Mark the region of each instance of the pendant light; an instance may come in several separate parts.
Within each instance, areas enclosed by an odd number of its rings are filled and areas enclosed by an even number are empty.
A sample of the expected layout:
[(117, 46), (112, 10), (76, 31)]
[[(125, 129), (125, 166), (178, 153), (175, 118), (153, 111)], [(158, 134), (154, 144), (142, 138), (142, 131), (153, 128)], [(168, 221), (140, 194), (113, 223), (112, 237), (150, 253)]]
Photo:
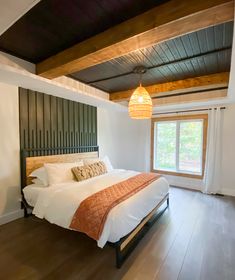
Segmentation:
[(141, 78), (144, 73), (146, 72), (146, 68), (142, 66), (141, 66), (134, 68), (133, 72), (140, 75), (140, 83), (139, 87), (136, 88), (132, 95), (130, 99), (128, 108), (129, 112), (129, 116), (134, 119), (147, 119), (151, 118), (152, 114), (152, 100), (149, 94), (146, 89), (142, 86), (141, 82)]

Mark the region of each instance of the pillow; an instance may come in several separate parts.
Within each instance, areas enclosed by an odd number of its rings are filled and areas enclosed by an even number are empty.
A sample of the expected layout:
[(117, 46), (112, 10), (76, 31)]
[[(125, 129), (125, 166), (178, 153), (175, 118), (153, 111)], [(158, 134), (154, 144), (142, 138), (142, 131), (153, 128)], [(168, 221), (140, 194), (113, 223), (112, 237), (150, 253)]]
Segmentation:
[(34, 170), (29, 176), (30, 177), (34, 177), (40, 179), (38, 180), (42, 180), (41, 181), (44, 186), (48, 186), (48, 178), (47, 173), (45, 167), (41, 167), (39, 168)]
[(78, 182), (79, 181), (86, 180), (86, 179), (101, 175), (107, 173), (107, 170), (105, 164), (103, 163), (105, 162), (99, 161), (92, 164), (83, 166), (81, 167), (74, 167), (73, 166), (72, 171), (74, 175)]
[(74, 179), (73, 173), (72, 173), (71, 169), (76, 166), (83, 166), (83, 161), (78, 161), (80, 162), (66, 163), (52, 163), (44, 164), (45, 168), (46, 168), (49, 184), (50, 185), (67, 182), (73, 181)]
[(113, 167), (110, 161), (108, 156), (105, 156), (102, 161), (104, 162), (107, 170), (107, 172), (109, 172), (113, 170)]
[(102, 159), (96, 158), (84, 159), (84, 164), (87, 165), (92, 164), (99, 161), (105, 162), (104, 163), (106, 167), (107, 172), (109, 172), (113, 170), (113, 167), (108, 157), (109, 156), (106, 156)]
[(31, 180), (33, 184), (31, 185), (36, 185), (34, 184), (39, 185), (45, 186), (43, 182), (41, 182), (43, 181), (38, 178), (36, 178)]

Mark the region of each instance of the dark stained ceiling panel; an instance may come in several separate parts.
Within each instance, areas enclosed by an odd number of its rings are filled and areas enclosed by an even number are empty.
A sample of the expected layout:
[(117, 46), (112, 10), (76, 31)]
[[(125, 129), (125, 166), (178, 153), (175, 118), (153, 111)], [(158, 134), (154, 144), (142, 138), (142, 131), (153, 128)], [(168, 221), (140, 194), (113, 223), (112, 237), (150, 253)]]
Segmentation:
[(69, 76), (75, 79), (92, 85), (108, 92), (113, 92), (130, 89), (136, 87), (138, 83), (138, 75), (131, 73), (133, 68), (139, 65), (143, 65), (149, 69), (142, 79), (144, 85), (148, 85), (156, 83), (161, 83), (193, 77), (211, 74), (230, 70), (231, 58), (231, 52), (233, 33), (233, 22), (229, 22), (224, 24), (218, 25), (176, 38), (162, 43), (146, 49), (139, 50), (129, 54), (75, 73)]
[(0, 37), (0, 50), (32, 62), (37, 63), (71, 46), (97, 34), (111, 27), (140, 14), (166, 1), (167, 0), (77, 0), (42, 0), (21, 18)]

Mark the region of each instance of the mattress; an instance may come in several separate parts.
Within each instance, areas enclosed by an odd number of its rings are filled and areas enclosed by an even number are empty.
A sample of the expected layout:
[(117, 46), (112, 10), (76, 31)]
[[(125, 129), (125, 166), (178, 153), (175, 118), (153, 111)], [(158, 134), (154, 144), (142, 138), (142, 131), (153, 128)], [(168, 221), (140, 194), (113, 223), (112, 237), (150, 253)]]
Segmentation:
[[(68, 229), (72, 220), (74, 214), (82, 201), (91, 195), (105, 188), (139, 174), (139, 172), (124, 170), (112, 170), (114, 171), (80, 182), (72, 182), (54, 185), (31, 192), (30, 196), (34, 203), (33, 214), (40, 218), (44, 218), (50, 222)], [(161, 177), (143, 189), (124, 201), (114, 207), (109, 213), (106, 220), (103, 231), (100, 238), (97, 243), (99, 247), (103, 248), (107, 241), (116, 242), (129, 233), (140, 223), (143, 218), (149, 214), (166, 195), (169, 190), (169, 185), (165, 178)]]

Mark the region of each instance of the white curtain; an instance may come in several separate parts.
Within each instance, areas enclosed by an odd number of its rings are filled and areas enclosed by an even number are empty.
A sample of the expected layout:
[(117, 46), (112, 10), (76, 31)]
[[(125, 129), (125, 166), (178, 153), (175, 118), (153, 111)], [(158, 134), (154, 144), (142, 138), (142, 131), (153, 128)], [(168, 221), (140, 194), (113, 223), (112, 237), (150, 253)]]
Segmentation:
[(222, 149), (222, 110), (219, 108), (214, 108), (209, 111), (208, 120), (208, 126), (207, 147), (207, 151), (205, 168), (204, 181), (204, 186), (203, 193), (214, 194), (218, 193), (221, 188), (221, 171)]

